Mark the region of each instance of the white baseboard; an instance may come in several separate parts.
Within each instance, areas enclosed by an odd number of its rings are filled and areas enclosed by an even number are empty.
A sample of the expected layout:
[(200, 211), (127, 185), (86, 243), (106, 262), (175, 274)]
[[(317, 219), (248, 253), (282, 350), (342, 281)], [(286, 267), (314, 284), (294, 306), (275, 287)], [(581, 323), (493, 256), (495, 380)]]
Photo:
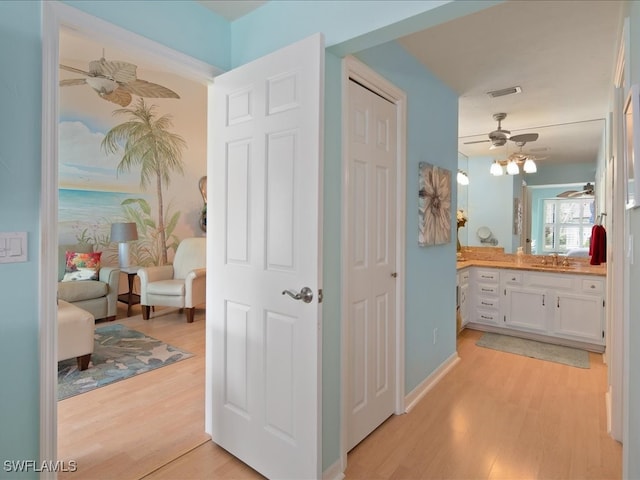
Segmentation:
[(455, 351), (451, 356), (447, 359), (422, 382), (413, 390), (409, 394), (405, 396), (405, 411), (406, 413), (410, 412), (419, 401), (460, 361), (460, 359)]
[(339, 458), (335, 463), (325, 470), (322, 474), (322, 480), (344, 480), (345, 476), (342, 470), (342, 463)]

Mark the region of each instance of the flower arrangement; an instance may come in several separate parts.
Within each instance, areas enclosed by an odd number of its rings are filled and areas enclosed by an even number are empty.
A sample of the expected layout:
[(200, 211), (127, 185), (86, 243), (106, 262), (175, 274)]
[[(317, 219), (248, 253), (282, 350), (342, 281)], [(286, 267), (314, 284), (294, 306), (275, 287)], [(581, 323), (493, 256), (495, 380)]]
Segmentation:
[(457, 212), (457, 228), (460, 228), (465, 226), (467, 222), (468, 219), (466, 214), (463, 209), (458, 209)]

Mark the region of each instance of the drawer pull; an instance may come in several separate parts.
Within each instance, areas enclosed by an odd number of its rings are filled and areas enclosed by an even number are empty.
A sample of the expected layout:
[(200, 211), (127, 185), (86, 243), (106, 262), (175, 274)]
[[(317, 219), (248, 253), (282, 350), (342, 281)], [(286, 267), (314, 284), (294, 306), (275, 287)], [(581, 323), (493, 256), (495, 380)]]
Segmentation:
[(545, 294), (543, 294), (542, 297), (542, 306), (545, 306)]
[(493, 289), (488, 289), (482, 288), (480, 289), (484, 292), (493, 292)]
[(483, 319), (489, 320), (493, 320), (493, 317), (483, 316), (485, 315), (481, 315), (479, 316)]
[(493, 303), (489, 303), (482, 301), (481, 304), (487, 306), (493, 306)]
[(488, 275), (481, 275), (481, 278), (488, 279), (492, 279), (495, 277)]
[(512, 277), (512, 281), (516, 281), (516, 277)]
[(593, 289), (595, 289), (597, 287), (593, 284), (591, 284), (590, 288)]

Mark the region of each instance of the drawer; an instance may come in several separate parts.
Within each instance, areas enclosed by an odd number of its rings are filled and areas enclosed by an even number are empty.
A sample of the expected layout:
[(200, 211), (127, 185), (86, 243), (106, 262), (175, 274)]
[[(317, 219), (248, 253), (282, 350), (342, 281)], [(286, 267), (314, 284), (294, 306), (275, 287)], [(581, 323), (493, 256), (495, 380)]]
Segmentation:
[(495, 311), (487, 310), (477, 309), (474, 314), (474, 318), (477, 322), (482, 323), (497, 324), (501, 321), (499, 312)]
[(485, 296), (489, 295), (489, 296), (493, 295), (497, 296), (499, 291), (499, 287), (497, 284), (495, 285), (483, 283), (477, 285), (477, 292), (478, 296)]
[(477, 270), (476, 273), (476, 278), (478, 282), (489, 283), (497, 283), (499, 280), (499, 272), (490, 270)]
[(520, 272), (513, 272), (507, 271), (509, 272), (503, 272), (503, 277), (502, 277), (505, 284), (512, 285), (521, 285), (522, 283), (522, 273)]
[(476, 307), (483, 309), (494, 309), (499, 310), (499, 299), (496, 297), (488, 297), (480, 296), (477, 298)]
[(582, 290), (586, 292), (595, 293), (602, 293), (604, 290), (604, 281), (599, 279), (582, 279)]

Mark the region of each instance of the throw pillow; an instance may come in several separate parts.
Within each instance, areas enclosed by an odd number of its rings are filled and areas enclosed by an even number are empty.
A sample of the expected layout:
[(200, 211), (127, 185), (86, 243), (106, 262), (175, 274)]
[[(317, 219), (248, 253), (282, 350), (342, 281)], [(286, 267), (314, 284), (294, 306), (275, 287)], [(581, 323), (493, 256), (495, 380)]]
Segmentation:
[(89, 280), (97, 280), (99, 277), (100, 262), (102, 252), (82, 253), (70, 251), (66, 251), (66, 263), (65, 274), (62, 280), (63, 282)]

